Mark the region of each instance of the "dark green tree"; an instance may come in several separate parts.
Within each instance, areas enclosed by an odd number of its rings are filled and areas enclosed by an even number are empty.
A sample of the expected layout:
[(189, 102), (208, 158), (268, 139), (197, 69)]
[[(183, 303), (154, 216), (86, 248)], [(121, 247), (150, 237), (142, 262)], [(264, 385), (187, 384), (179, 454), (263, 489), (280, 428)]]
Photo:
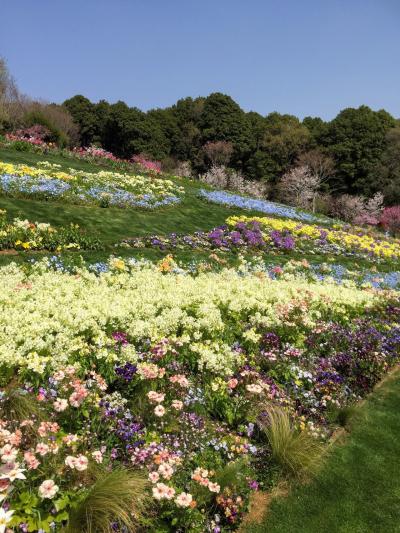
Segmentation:
[(386, 135), (390, 128), (394, 127), (396, 123), (394, 118), (384, 110), (374, 111), (365, 105), (358, 108), (348, 108), (340, 112), (336, 118), (329, 123), (328, 130), (323, 141), (329, 152), (335, 159), (337, 171), (335, 175), (336, 187), (346, 192), (368, 195), (374, 187), (371, 178), (371, 171), (380, 161), (386, 146)]
[(71, 115), (75, 123), (78, 125), (80, 134), (80, 141), (82, 146), (87, 146), (93, 143), (98, 130), (96, 113), (95, 112), (95, 105), (87, 98), (81, 95), (76, 95), (63, 103)]

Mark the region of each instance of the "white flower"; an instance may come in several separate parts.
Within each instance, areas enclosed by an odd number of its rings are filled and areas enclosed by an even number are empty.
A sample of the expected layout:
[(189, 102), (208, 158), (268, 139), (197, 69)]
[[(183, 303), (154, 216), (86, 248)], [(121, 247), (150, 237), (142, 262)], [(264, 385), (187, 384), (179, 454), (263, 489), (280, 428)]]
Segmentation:
[(59, 488), (55, 483), (53, 480), (49, 479), (43, 482), (39, 487), (38, 491), (41, 498), (46, 499), (44, 498), (52, 499), (57, 493), (59, 489)]
[(26, 479), (26, 476), (22, 473), (27, 470), (25, 469), (20, 469), (19, 467), (19, 463), (6, 463), (8, 464), (2, 466), (0, 469), (1, 475), (0, 474), (0, 479), (7, 479), (11, 481), (12, 482), (16, 480), (17, 479), (22, 479), (20, 480)]
[(14, 512), (13, 510), (6, 511), (2, 508), (0, 508), (0, 533), (4, 533), (7, 525), (10, 521)]
[(188, 493), (182, 492), (183, 493), (179, 494), (175, 500), (175, 502), (178, 507), (189, 507), (193, 500), (193, 499), (192, 495)]

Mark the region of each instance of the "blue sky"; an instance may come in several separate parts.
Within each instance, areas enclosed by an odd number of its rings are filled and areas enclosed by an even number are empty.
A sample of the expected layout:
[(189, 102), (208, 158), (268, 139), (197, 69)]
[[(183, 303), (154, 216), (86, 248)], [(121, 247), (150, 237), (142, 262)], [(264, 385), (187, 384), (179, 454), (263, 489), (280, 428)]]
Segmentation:
[(400, 118), (400, 0), (107, 0), (0, 0), (0, 55), (4, 56), (22, 92), (57, 103), (79, 92), (94, 101), (105, 99), (111, 102), (123, 100), (144, 110), (171, 105), (181, 97), (205, 95), (217, 91), (231, 95), (246, 111), (253, 110), (264, 115), (273, 111), (303, 116), (310, 115), (331, 119), (344, 107), (366, 104), (375, 109), (383, 108)]

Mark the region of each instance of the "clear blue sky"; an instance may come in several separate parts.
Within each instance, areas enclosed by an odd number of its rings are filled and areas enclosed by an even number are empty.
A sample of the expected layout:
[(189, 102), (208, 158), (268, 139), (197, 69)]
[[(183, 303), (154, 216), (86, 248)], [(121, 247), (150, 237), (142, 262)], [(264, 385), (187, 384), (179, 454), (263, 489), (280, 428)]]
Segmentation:
[(254, 110), (264, 115), (272, 111), (295, 114), (300, 117), (311, 115), (331, 119), (344, 107), (366, 104), (375, 109), (383, 108), (400, 118), (400, 0), (57, 0), (0, 0), (0, 55), (5, 57), (21, 91), (31, 96), (58, 102), (79, 93), (94, 101), (105, 99), (111, 102), (123, 100), (144, 110), (171, 105), (181, 97), (204, 95), (217, 91), (229, 94), (246, 110)]

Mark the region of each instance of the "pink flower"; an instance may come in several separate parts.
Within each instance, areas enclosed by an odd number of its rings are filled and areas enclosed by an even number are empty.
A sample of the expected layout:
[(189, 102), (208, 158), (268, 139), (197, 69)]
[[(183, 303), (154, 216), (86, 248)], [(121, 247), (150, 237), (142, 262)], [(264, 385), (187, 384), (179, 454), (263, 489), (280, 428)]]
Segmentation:
[(161, 403), (163, 402), (165, 398), (165, 394), (161, 393), (157, 393), (156, 391), (149, 391), (147, 395), (148, 399), (153, 403)]
[(43, 482), (39, 487), (38, 491), (41, 498), (46, 499), (44, 498), (52, 499), (57, 493), (59, 489), (59, 488), (55, 483), (53, 480), (49, 479)]
[(156, 483), (158, 481), (160, 476), (159, 476), (158, 472), (153, 471), (155, 472), (151, 472), (148, 477), (149, 479), (152, 483)]
[(65, 465), (72, 469), (76, 468), (75, 467), (75, 464), (76, 458), (72, 456), (67, 456), (65, 459)]
[(153, 487), (152, 491), (154, 499), (160, 500), (166, 498), (166, 497), (168, 486), (163, 483), (157, 483), (155, 487)]
[(154, 410), (154, 414), (158, 417), (160, 417), (164, 416), (165, 412), (165, 408), (161, 405), (157, 405)]
[(174, 471), (172, 467), (167, 463), (163, 463), (159, 466), (158, 471), (158, 473), (164, 478), (168, 480), (172, 477)]
[(31, 451), (26, 451), (24, 454), (24, 459), (26, 463), (29, 470), (33, 470), (37, 469), (40, 464), (40, 461), (35, 457), (34, 453), (30, 452)]
[(22, 479), (20, 480), (26, 479), (25, 475), (22, 473), (26, 470), (24, 469), (20, 469), (19, 467), (19, 463), (17, 463), (12, 462), (4, 465), (0, 468), (0, 479), (7, 479), (11, 481), (12, 482), (16, 480), (17, 479)]
[(0, 449), (1, 459), (2, 463), (7, 463), (15, 461), (16, 458), (18, 453), (18, 450), (9, 444), (7, 444), (2, 448)]
[(217, 483), (209, 482), (208, 487), (208, 488), (211, 492), (218, 493), (220, 492), (220, 487)]
[(172, 405), (173, 408), (177, 410), (182, 410), (183, 406), (183, 402), (179, 400), (173, 400), (171, 405)]
[(53, 404), (55, 411), (59, 412), (63, 412), (68, 406), (68, 401), (65, 399), (58, 398)]
[(92, 454), (91, 454), (96, 463), (101, 464), (103, 461), (103, 455), (101, 451), (97, 450), (95, 451), (93, 451)]
[(79, 455), (75, 460), (75, 469), (78, 471), (82, 471), (86, 470), (88, 465), (88, 461), (87, 457), (83, 455)]
[(179, 494), (175, 500), (176, 505), (179, 507), (188, 507), (192, 504), (193, 499), (192, 495), (188, 493), (182, 492), (183, 493)]
[(37, 444), (36, 449), (36, 453), (37, 453), (42, 456), (45, 456), (49, 451), (49, 446), (46, 444), (41, 442)]
[(238, 380), (235, 378), (231, 378), (227, 383), (228, 388), (233, 389), (238, 385)]

